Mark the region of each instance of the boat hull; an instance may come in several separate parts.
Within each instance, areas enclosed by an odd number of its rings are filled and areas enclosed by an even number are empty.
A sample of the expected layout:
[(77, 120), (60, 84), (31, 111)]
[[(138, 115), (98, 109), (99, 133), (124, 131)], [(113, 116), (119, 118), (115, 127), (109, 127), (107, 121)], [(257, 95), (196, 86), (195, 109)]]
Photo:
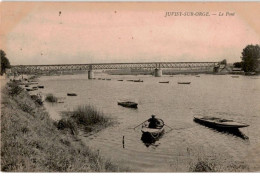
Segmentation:
[(138, 104), (133, 102), (131, 103), (118, 102), (118, 105), (129, 108), (137, 108)]
[[(248, 125), (243, 123), (235, 122), (231, 120), (222, 119), (218, 118), (215, 118), (215, 120), (208, 119), (204, 117), (194, 117), (194, 121), (211, 127), (221, 128), (228, 129), (235, 129), (242, 128), (250, 126)], [(225, 122), (220, 122), (223, 121)]]
[(146, 127), (143, 127), (141, 130), (144, 136), (145, 135), (146, 137), (150, 137), (154, 139), (155, 139), (161, 136), (164, 132), (164, 127), (157, 129), (150, 128)]

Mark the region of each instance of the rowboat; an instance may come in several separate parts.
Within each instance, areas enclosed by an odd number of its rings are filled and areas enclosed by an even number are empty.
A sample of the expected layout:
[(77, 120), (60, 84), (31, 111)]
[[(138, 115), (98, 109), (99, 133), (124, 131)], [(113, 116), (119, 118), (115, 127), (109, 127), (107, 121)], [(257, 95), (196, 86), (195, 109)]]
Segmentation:
[(178, 84), (190, 84), (192, 82), (178, 82)]
[(160, 81), (162, 82), (158, 82), (161, 83), (169, 83), (169, 81)]
[(122, 80), (116, 80), (119, 81), (124, 81)]
[(138, 104), (134, 102), (129, 101), (126, 101), (122, 102), (118, 102), (118, 105), (125, 107), (132, 108), (137, 108), (137, 106)]
[(38, 88), (44, 88), (44, 86), (39, 85)]
[(67, 93), (67, 96), (77, 96), (77, 94), (75, 93)]
[(147, 121), (142, 124), (142, 128), (141, 130), (144, 136), (145, 134), (148, 137), (153, 137), (151, 138), (155, 139), (162, 135), (164, 131), (164, 123), (162, 119), (157, 119), (161, 122), (160, 123), (157, 127), (158, 128), (149, 128), (149, 122)]
[(248, 125), (243, 123), (232, 121), (234, 120), (223, 119), (215, 117), (210, 117), (206, 116), (202, 117), (200, 116), (196, 116), (198, 117), (194, 117), (194, 121), (210, 126), (215, 127), (229, 129), (236, 129), (246, 127), (250, 126)]

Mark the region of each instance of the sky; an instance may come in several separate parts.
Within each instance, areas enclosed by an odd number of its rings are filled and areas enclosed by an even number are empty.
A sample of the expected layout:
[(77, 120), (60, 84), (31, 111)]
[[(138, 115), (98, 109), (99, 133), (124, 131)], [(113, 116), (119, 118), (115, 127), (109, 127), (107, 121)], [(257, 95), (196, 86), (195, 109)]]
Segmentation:
[[(226, 58), (229, 63), (241, 61), (241, 53), (244, 47), (249, 44), (260, 44), (260, 2), (248, 3), (162, 3), (93, 3), (47, 2), (43, 3), (39, 2), (1, 2), (0, 8), (1, 14), (1, 47), (6, 53), (12, 65), (70, 64), (109, 63), (144, 62), (201, 62), (220, 61)], [(166, 12), (209, 12), (210, 16), (169, 16), (165, 17)], [(226, 16), (226, 12), (234, 13), (234, 16)], [(218, 15), (223, 12), (223, 16)]]

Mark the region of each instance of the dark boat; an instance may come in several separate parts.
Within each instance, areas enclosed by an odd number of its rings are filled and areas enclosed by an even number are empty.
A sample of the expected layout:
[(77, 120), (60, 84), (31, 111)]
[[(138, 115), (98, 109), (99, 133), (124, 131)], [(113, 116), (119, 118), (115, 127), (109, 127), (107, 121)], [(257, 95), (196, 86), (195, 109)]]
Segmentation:
[(112, 80), (110, 79), (105, 79), (108, 80)]
[(128, 80), (126, 81), (134, 82), (134, 80)]
[(29, 88), (25, 89), (28, 91), (33, 91), (33, 89)]
[(250, 126), (248, 125), (243, 123), (232, 121), (234, 120), (223, 119), (215, 117), (210, 117), (206, 116), (202, 117), (196, 116), (198, 117), (194, 117), (194, 121), (210, 126), (219, 128), (232, 129), (236, 129), (246, 127)]
[(77, 96), (77, 94), (75, 93), (67, 93), (67, 96)]
[(44, 88), (44, 86), (39, 85), (38, 88)]
[(190, 84), (192, 82), (178, 82), (178, 84)]
[(155, 139), (161, 136), (164, 132), (164, 123), (162, 119), (157, 119), (161, 122), (160, 123), (157, 127), (158, 128), (149, 128), (149, 122), (147, 121), (142, 124), (142, 128), (141, 130), (144, 136), (145, 135), (147, 138), (152, 137), (150, 138)]
[(132, 80), (135, 82), (143, 82), (143, 80), (139, 80), (141, 79), (137, 80)]
[(158, 82), (161, 83), (169, 83), (169, 81), (160, 81), (162, 82)]
[(137, 108), (137, 106), (138, 104), (134, 102), (126, 101), (122, 102), (118, 102), (118, 105), (120, 105), (124, 107), (133, 108)]
[(122, 80), (116, 80), (119, 81), (124, 81)]

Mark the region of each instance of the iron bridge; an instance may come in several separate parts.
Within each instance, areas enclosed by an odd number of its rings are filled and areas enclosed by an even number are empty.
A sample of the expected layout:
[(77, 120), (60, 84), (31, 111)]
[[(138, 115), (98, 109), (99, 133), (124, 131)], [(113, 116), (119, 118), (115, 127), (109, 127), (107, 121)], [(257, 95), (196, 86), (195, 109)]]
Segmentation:
[(183, 69), (181, 68), (188, 69), (204, 69), (215, 68), (219, 67), (220, 63), (221, 62), (152, 62), (148, 63), (104, 63), (82, 64), (70, 64), (48, 65), (18, 65), (12, 66), (11, 71), (12, 69), (12, 73), (35, 73), (39, 72), (60, 71), (71, 71), (90, 70), (102, 70), (111, 69), (109, 70), (116, 69), (130, 69), (128, 68), (135, 69)]

